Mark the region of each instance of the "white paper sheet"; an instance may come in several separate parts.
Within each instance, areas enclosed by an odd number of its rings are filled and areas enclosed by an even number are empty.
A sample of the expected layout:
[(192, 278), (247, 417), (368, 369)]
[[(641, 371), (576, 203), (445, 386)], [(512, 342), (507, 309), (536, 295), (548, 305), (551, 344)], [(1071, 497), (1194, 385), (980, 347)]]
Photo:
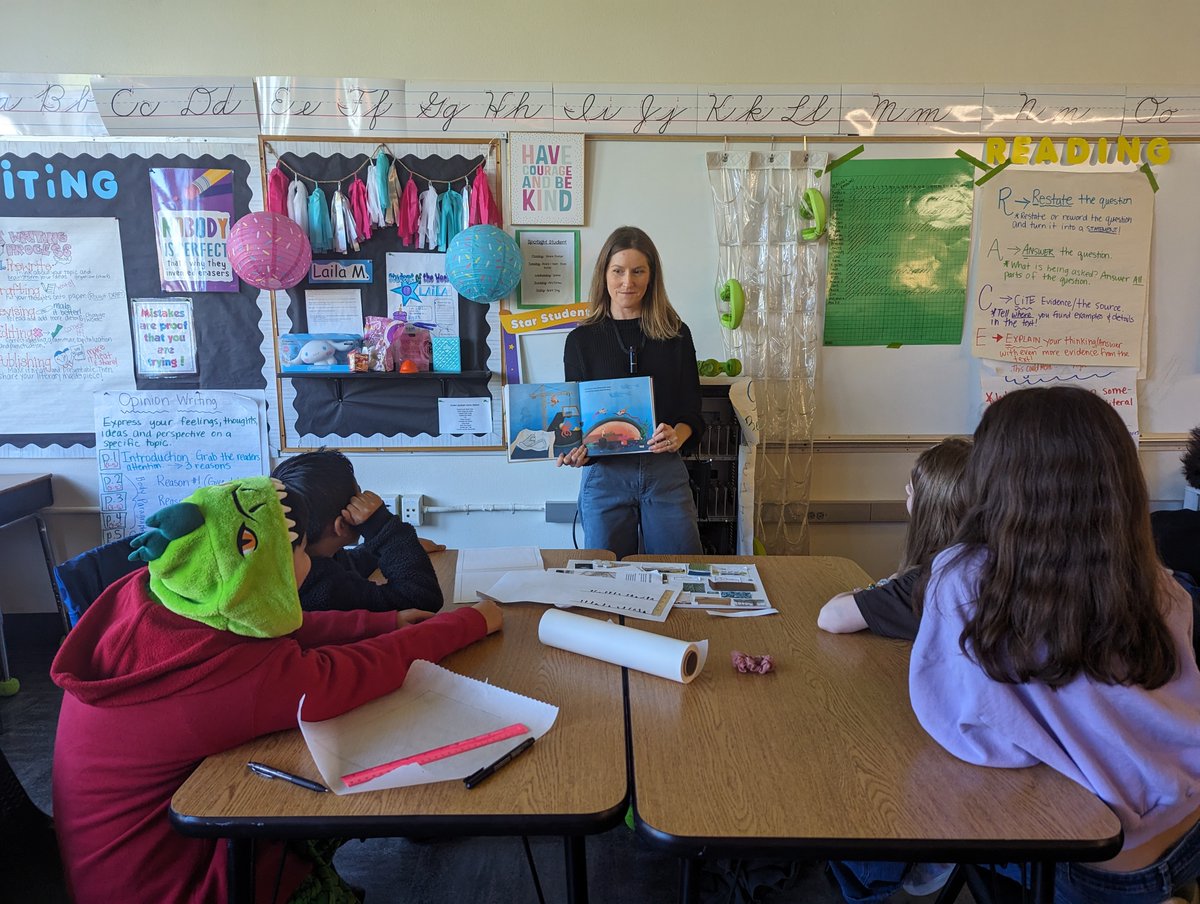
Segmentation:
[(486, 434), (491, 432), (492, 426), (491, 408), (493, 399), (489, 398), (438, 398), (439, 434), (456, 434), (473, 433)]
[[(312, 758), (326, 785), (338, 795), (460, 779), (492, 763), (527, 737), (541, 738), (555, 723), (558, 707), (451, 672), (424, 660), (414, 661), (401, 689), (330, 720), (309, 723), (303, 720), (303, 697), (298, 712), (299, 725)], [(406, 765), (352, 788), (345, 785), (342, 776), (499, 729), (518, 722), (528, 725), (529, 733), (422, 765)], [(537, 745), (525, 756), (536, 755)]]
[(620, 615), (660, 622), (664, 621), (679, 596), (679, 590), (664, 586), (661, 582), (654, 585), (643, 585), (631, 582), (597, 580), (594, 576), (555, 572), (540, 572), (524, 571), (505, 574), (483, 593), (501, 603), (532, 602), (552, 605), (562, 608), (582, 607)]
[(702, 671), (707, 657), (708, 641), (687, 642), (616, 624), (556, 610), (549, 610), (539, 622), (539, 640), (544, 644), (683, 683), (690, 683)]
[(542, 571), (545, 567), (538, 547), (486, 547), (460, 550), (457, 557), (454, 603), (473, 602), (478, 600), (477, 591), (487, 590), (507, 572), (525, 570)]
[(339, 288), (337, 289), (309, 289), (304, 292), (307, 321), (307, 332), (311, 334), (328, 333), (344, 333), (362, 335), (364, 322), (361, 295), (361, 290), (353, 288)]

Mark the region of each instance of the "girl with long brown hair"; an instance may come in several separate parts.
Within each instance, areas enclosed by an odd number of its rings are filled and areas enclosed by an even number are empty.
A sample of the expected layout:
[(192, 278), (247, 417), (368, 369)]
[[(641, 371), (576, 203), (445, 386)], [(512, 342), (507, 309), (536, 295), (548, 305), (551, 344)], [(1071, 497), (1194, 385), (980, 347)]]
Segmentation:
[(1058, 870), (1056, 901), (1072, 904), (1159, 904), (1200, 873), (1200, 676), (1191, 648), (1192, 616), (1190, 598), (1158, 561), (1150, 531), (1147, 492), (1134, 443), (1118, 415), (1102, 398), (1075, 387), (1021, 389), (991, 404), (980, 421), (966, 475), (971, 502), (952, 547), (936, 557), (923, 597), (923, 613), (910, 664), (910, 697), (919, 722), (946, 750), (971, 763), (1018, 768), (1043, 762), (1093, 791), (1113, 809), (1124, 829), (1124, 847), (1114, 859), (1098, 865), (1064, 864)]
[(963, 477), (971, 445), (968, 439), (952, 437), (923, 452), (915, 462), (906, 491), (906, 504), (910, 517), (901, 563), (896, 573), (867, 587), (836, 595), (821, 608), (817, 626), (832, 633), (849, 633), (867, 629), (878, 635), (911, 640), (916, 636), (918, 619), (911, 599), (918, 579), (937, 553), (948, 546), (966, 508), (967, 496)]
[(568, 382), (650, 375), (657, 422), (648, 443), (648, 453), (589, 457), (586, 445), (558, 456), (558, 464), (585, 468), (580, 484), (579, 511), (587, 548), (611, 550), (619, 558), (642, 551), (649, 554), (699, 554), (702, 550), (688, 474), (680, 454), (694, 448), (704, 426), (694, 344), (689, 329), (672, 306), (666, 292), (659, 255), (650, 237), (639, 228), (626, 226), (612, 232), (598, 256), (589, 292), (590, 315), (568, 336), (564, 352), (564, 373)]

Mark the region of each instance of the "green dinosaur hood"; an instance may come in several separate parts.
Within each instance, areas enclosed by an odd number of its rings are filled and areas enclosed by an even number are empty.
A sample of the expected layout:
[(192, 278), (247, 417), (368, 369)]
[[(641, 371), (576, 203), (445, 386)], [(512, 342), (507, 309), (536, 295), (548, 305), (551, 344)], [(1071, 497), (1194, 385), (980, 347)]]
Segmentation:
[(296, 535), (285, 504), (283, 484), (267, 476), (238, 480), (198, 490), (182, 502), (163, 509), (146, 519), (148, 530), (133, 541), (134, 552), (130, 557), (149, 562), (151, 594), (171, 611), (214, 628), (249, 637), (278, 637), (300, 628), (302, 615), (295, 578), (292, 541)]

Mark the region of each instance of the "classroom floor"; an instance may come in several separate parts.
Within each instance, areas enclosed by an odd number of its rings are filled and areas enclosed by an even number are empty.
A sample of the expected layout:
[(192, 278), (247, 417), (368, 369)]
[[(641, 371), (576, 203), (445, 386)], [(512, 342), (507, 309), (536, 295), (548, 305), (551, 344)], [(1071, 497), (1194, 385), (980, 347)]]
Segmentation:
[[(519, 838), (469, 838), (451, 841), (417, 842), (400, 839), (376, 839), (348, 842), (337, 856), (337, 867), (346, 880), (367, 890), (367, 904), (448, 904), (471, 900), (475, 904), (513, 904), (538, 901)], [(55, 727), (61, 693), (47, 677), (54, 644), (13, 637), (8, 644), (11, 673), (20, 679), (21, 689), (14, 697), (0, 698), (0, 746), (33, 800), (47, 812), (51, 804), (50, 776)], [(678, 861), (650, 850), (623, 826), (587, 840), (590, 898), (598, 904), (667, 904), (677, 899)], [(784, 890), (772, 890), (770, 883), (783, 873), (783, 865), (757, 864), (749, 875), (763, 885), (754, 900), (763, 904), (840, 904), (842, 899), (820, 862), (797, 863), (794, 877)], [(534, 838), (531, 845), (545, 899), (549, 902), (565, 901), (563, 848), (559, 840)], [(705, 869), (703, 903), (728, 904), (749, 899), (731, 896), (729, 883), (721, 879), (725, 863)], [(892, 902), (932, 902), (935, 896), (916, 898), (900, 893)], [(19, 897), (5, 897), (11, 892), (0, 875), (0, 898), (24, 904)], [(974, 904), (966, 890), (958, 897), (958, 904)]]

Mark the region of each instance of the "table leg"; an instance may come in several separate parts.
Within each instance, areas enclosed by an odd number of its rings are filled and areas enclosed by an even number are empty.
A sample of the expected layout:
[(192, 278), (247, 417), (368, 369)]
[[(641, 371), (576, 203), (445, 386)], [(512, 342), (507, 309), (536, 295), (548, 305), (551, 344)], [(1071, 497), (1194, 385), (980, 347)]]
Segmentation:
[(255, 895), (254, 880), (254, 852), (253, 839), (243, 838), (229, 838), (227, 842), (228, 857), (227, 866), (228, 900), (229, 904), (253, 904)]
[(565, 836), (564, 841), (566, 868), (567, 890), (567, 901), (571, 904), (588, 904), (587, 868), (585, 842), (584, 836)]
[(699, 858), (693, 857), (680, 857), (680, 864), (679, 904), (696, 904), (699, 900)]
[(57, 609), (63, 622), (64, 634), (70, 630), (70, 620), (60, 594), (54, 572), (56, 564), (56, 558), (45, 522), (41, 515), (36, 513), (32, 516), (36, 525), (47, 571), (50, 581), (50, 585)]
[(1054, 887), (1056, 868), (1055, 862), (1035, 862), (1030, 865), (1035, 904), (1053, 904), (1055, 892)]

